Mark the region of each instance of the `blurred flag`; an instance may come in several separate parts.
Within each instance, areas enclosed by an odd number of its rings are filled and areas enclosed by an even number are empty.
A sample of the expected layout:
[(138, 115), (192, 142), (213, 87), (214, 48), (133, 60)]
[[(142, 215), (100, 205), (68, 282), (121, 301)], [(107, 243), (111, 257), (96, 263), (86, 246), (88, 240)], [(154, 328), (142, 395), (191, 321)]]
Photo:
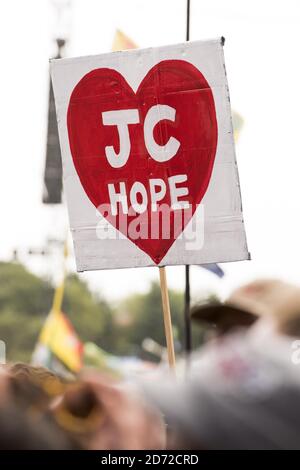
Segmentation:
[(213, 273), (219, 277), (222, 278), (225, 274), (223, 270), (221, 268), (217, 263), (207, 263), (209, 264), (205, 264), (201, 265), (201, 267)]
[(237, 143), (237, 139), (238, 141), (239, 136), (244, 124), (244, 120), (243, 118), (238, 112), (234, 111), (232, 113), (232, 119), (234, 134), (234, 138)]
[(127, 36), (121, 31), (120, 30), (116, 30), (113, 42), (112, 51), (118, 51), (130, 49), (136, 49), (138, 46)]
[(32, 362), (52, 369), (52, 356), (54, 355), (69, 370), (75, 373), (79, 372), (82, 367), (83, 361), (83, 346), (76, 332), (68, 318), (61, 312), (51, 311), (48, 316), (43, 327), (36, 347), (33, 356)]

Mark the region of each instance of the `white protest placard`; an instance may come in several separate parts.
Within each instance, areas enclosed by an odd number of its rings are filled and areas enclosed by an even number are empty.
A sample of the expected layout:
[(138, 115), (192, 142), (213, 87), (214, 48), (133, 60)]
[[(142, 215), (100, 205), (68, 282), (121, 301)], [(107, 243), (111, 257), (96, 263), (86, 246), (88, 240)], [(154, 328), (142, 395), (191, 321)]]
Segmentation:
[(196, 264), (244, 260), (249, 258), (243, 220), (238, 173), (235, 155), (229, 96), (224, 60), (222, 39), (218, 39), (69, 59), (51, 60), (51, 70), (55, 99), (63, 164), (64, 183), (78, 271), (130, 267)]

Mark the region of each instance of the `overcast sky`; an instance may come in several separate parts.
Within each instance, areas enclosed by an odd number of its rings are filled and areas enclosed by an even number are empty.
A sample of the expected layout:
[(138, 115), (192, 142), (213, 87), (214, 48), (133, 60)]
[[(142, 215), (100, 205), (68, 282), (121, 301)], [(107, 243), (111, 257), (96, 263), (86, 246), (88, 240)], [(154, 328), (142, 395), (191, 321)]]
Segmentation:
[[(232, 107), (242, 115), (245, 122), (237, 147), (237, 155), (248, 244), (253, 261), (222, 265), (226, 273), (225, 279), (221, 281), (198, 267), (192, 268), (192, 286), (194, 298), (199, 297), (204, 290), (215, 290), (223, 296), (235, 285), (258, 276), (278, 276), (300, 283), (300, 122), (299, 118), (300, 98), (300, 67), (299, 44), (300, 4), (299, 0), (243, 0), (191, 0), (191, 40), (226, 36), (225, 55)], [(55, 22), (55, 10), (49, 0), (0, 0), (0, 41), (1, 47), (0, 106), (1, 151), (0, 164), (0, 202), (1, 214), (0, 259), (9, 259), (14, 248), (18, 249), (31, 268), (44, 274), (57, 269), (58, 262), (56, 256), (41, 260), (37, 257), (28, 261), (24, 254), (28, 248), (42, 247), (48, 235), (62, 238), (67, 222), (65, 209), (46, 208), (41, 203), (46, 138), (48, 87), (48, 60), (55, 51), (54, 36), (60, 29)], [(73, 0), (70, 14), (63, 26), (70, 40), (65, 53), (69, 57), (110, 51), (116, 28), (120, 28), (141, 47), (154, 46), (182, 42), (185, 38), (185, 0)], [(159, 278), (156, 267), (82, 274), (93, 287), (114, 300), (128, 293), (146, 290), (150, 280)], [(185, 272), (182, 267), (168, 268), (169, 286), (183, 289)], [(75, 269), (75, 262), (70, 260), (70, 269)]]

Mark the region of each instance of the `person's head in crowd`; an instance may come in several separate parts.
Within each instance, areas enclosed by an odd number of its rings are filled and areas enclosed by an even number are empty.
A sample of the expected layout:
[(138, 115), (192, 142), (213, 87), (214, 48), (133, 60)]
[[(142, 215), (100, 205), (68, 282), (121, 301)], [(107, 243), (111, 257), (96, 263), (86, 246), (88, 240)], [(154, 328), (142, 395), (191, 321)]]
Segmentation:
[(300, 334), (300, 288), (291, 284), (278, 280), (271, 279), (269, 280), (257, 280), (236, 289), (232, 293), (223, 303), (219, 302), (215, 302), (202, 305), (196, 305), (192, 310), (192, 319), (197, 322), (209, 328), (213, 328), (217, 335), (222, 335), (239, 328), (247, 328), (251, 326), (260, 318), (273, 323), (274, 329), (284, 334), (292, 336), (296, 336)]
[(83, 448), (93, 450), (118, 449), (127, 450), (150, 449), (165, 449), (165, 427), (160, 413), (131, 390), (127, 390), (114, 380), (101, 376), (96, 372), (89, 372), (89, 374), (82, 377), (80, 383), (68, 389), (61, 400), (53, 409), (54, 416), (61, 427)]
[[(297, 371), (293, 374), (286, 374), (282, 365), (272, 363), (268, 365), (263, 358), (261, 364), (252, 366), (235, 354), (231, 358), (227, 357), (225, 361), (210, 365), (211, 372), (203, 374), (201, 378), (192, 380), (183, 384), (168, 383), (160, 384), (148, 384), (146, 394), (149, 401), (161, 411), (171, 432), (168, 446), (172, 448), (185, 449), (206, 449), (210, 450), (225, 449), (245, 450), (250, 449), (281, 450), (300, 449), (299, 431), (300, 425), (300, 409), (299, 405), (300, 385)], [(247, 353), (253, 352), (250, 348)]]
[(32, 409), (47, 410), (53, 399), (61, 396), (72, 382), (65, 380), (44, 367), (31, 365), (23, 363), (13, 363), (15, 364), (8, 365), (6, 369), (10, 376), (9, 384), (12, 395), (15, 402), (18, 406)]
[[(230, 314), (236, 315), (237, 321), (232, 320), (230, 328), (226, 329), (221, 341), (208, 343), (191, 362), (189, 379), (186, 383), (152, 384), (144, 385), (144, 391), (151, 403), (156, 405), (164, 415), (175, 437), (175, 445), (180, 448), (185, 447), (211, 449), (300, 449), (299, 431), (300, 427), (300, 380), (299, 371), (291, 359), (293, 339), (300, 334), (300, 288), (277, 280), (268, 280), (254, 282), (235, 291), (230, 298)], [(238, 316), (244, 312), (251, 314), (256, 319), (250, 328)], [(228, 311), (220, 306), (220, 313)], [(203, 317), (201, 311), (199, 317)]]
[(31, 387), (30, 382), (25, 380), (26, 384), (21, 384), (21, 379), (17, 387), (14, 378), (7, 369), (1, 367), (0, 372), (0, 450), (41, 450), (72, 449), (76, 448), (75, 444), (59, 427), (55, 422), (51, 415), (46, 412), (45, 403), (45, 398), (42, 392), (38, 392), (36, 386)]
[[(163, 421), (159, 413), (154, 410), (139, 397), (122, 389), (119, 383), (108, 378), (100, 377), (98, 372), (94, 371), (73, 382), (66, 382), (47, 369), (20, 363), (1, 369), (3, 379), (0, 381), (0, 430), (6, 435), (5, 439), (0, 440), (0, 449), (34, 449), (47, 448), (104, 449), (160, 449), (165, 447), (165, 429)], [(26, 433), (26, 439), (22, 440), (22, 427)]]
[(37, 420), (23, 413), (22, 409), (12, 404), (4, 407), (0, 407), (0, 450), (63, 450), (76, 449), (74, 442), (69, 439), (67, 435), (56, 426), (54, 421), (45, 418)]

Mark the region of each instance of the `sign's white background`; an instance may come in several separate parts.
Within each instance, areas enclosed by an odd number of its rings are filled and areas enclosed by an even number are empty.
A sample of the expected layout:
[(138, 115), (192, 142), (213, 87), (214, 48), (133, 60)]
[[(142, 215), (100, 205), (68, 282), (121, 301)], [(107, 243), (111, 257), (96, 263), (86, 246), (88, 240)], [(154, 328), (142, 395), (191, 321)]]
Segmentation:
[[(296, 0), (246, 0), (208, 1), (192, 0), (191, 39), (203, 39), (222, 35), (226, 37), (225, 52), (232, 107), (243, 115), (245, 122), (237, 147), (237, 154), (248, 243), (254, 261), (223, 265), (227, 275), (222, 284), (212, 275), (197, 268), (193, 269), (192, 284), (194, 294), (212, 286), (224, 292), (247, 279), (259, 276), (279, 276), (294, 281), (299, 281), (300, 252), (299, 248), (300, 230), (300, 149), (299, 134), (300, 76), (299, 41), (300, 2)], [(54, 31), (52, 9), (49, 0), (1, 0), (0, 31), (1, 55), (0, 95), (1, 105), (0, 121), (1, 133), (0, 182), (1, 231), (0, 258), (9, 259), (13, 248), (41, 245), (48, 233), (63, 232), (63, 208), (60, 217), (41, 205), (42, 179), (44, 164), (48, 91), (48, 58), (56, 51), (51, 39)], [(110, 51), (115, 28), (120, 27), (142, 47), (179, 42), (185, 39), (185, 0), (108, 0), (74, 0), (71, 27), (71, 40), (67, 51), (68, 57)], [(112, 299), (129, 292), (145, 290), (150, 280), (157, 278), (157, 269), (134, 270), (90, 273), (83, 275), (96, 289), (100, 289)], [(182, 288), (184, 281), (183, 268), (168, 268), (168, 279), (171, 286)], [(36, 271), (42, 271), (45, 261), (23, 257)]]

